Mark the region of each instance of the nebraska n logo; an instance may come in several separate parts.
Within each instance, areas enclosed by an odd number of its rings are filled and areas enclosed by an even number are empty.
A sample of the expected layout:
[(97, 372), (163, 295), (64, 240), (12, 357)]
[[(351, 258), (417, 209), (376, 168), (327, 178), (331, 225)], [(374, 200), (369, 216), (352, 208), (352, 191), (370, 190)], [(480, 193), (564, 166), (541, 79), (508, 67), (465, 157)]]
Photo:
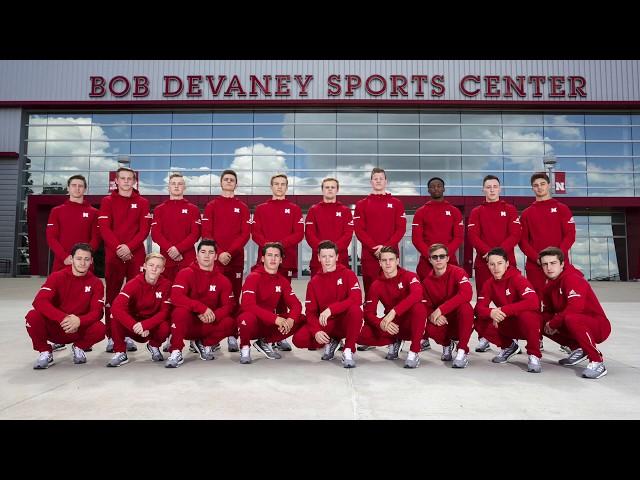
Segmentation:
[(500, 213), (502, 217), (506, 217), (507, 215), (506, 216), (506, 211), (501, 211)]
[(162, 292), (155, 292), (155, 295), (157, 299), (162, 299)]
[(281, 287), (280, 285), (276, 285), (275, 288), (275, 292), (277, 293), (281, 293)]
[(91, 286), (85, 286), (85, 293), (91, 292)]
[(210, 287), (209, 291), (212, 292), (216, 292), (216, 285), (210, 285)]
[(83, 212), (83, 218), (88, 218), (89, 216), (88, 212)]
[(342, 285), (343, 283), (342, 277), (341, 279), (340, 277), (337, 281), (337, 285)]

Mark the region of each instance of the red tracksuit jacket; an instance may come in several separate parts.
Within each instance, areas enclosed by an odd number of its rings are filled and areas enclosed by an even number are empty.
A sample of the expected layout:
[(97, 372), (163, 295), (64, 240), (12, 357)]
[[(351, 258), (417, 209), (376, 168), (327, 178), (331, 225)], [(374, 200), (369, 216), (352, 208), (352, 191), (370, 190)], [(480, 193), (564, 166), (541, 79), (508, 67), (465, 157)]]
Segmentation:
[(300, 207), (288, 200), (272, 200), (257, 206), (254, 214), (251, 231), (252, 238), (258, 246), (258, 253), (257, 264), (261, 264), (262, 248), (265, 243), (278, 241), (285, 247), (285, 256), (281, 265), (285, 269), (298, 269), (298, 245), (304, 237), (304, 222)]
[(501, 308), (504, 313), (509, 316), (518, 314), (523, 311), (540, 311), (540, 304), (538, 296), (530, 283), (520, 272), (517, 268), (510, 265), (503, 277), (499, 281), (492, 278), (485, 283), (482, 290), (478, 295), (478, 300), (476, 306), (476, 310), (479, 315), (483, 317), (489, 317), (491, 310), (489, 306), (492, 301), (496, 306)]
[(314, 335), (323, 328), (319, 322), (319, 314), (329, 307), (332, 315), (338, 315), (345, 312), (352, 305), (358, 306), (362, 305), (362, 294), (358, 280), (354, 272), (342, 265), (338, 264), (335, 271), (326, 273), (320, 272), (309, 281), (306, 292), (306, 319), (310, 330)]
[(181, 262), (176, 262), (169, 257), (166, 251), (174, 245), (183, 256), (183, 264), (194, 262), (196, 257), (194, 245), (200, 237), (200, 213), (198, 207), (185, 199), (180, 200), (167, 200), (154, 209), (151, 227), (151, 234), (153, 241), (159, 245), (162, 253), (166, 258), (167, 266), (173, 266)]
[(217, 253), (229, 252), (232, 257), (229, 265), (238, 266), (244, 266), (244, 247), (250, 238), (250, 215), (248, 206), (235, 196), (231, 198), (219, 196), (206, 205), (202, 222), (202, 237), (213, 239), (217, 242)]
[(404, 206), (402, 202), (390, 194), (390, 192), (382, 195), (371, 194), (356, 203), (353, 220), (356, 235), (365, 249), (371, 253), (376, 245), (390, 246), (398, 248), (398, 244), (406, 232), (406, 222)]
[(597, 318), (602, 323), (610, 323), (601, 305), (591, 287), (580, 271), (565, 262), (565, 267), (562, 273), (554, 280), (548, 280), (543, 293), (543, 312), (554, 314), (549, 323), (551, 328), (556, 329), (563, 325), (566, 315), (573, 313), (581, 314)]
[(568, 261), (568, 251), (575, 241), (576, 234), (575, 223), (570, 209), (564, 204), (554, 199), (534, 202), (522, 212), (520, 220), (522, 227), (522, 235), (519, 246), (530, 262), (537, 263), (539, 252), (546, 247), (553, 246), (560, 248)]
[(444, 274), (440, 277), (436, 277), (434, 269), (423, 279), (425, 297), (427, 305), (433, 310), (439, 308), (444, 316), (456, 309), (465, 302), (470, 302), (473, 295), (473, 290), (466, 273), (463, 268), (453, 265), (448, 265)]
[(81, 326), (86, 326), (102, 319), (104, 312), (104, 287), (102, 281), (90, 271), (85, 276), (75, 276), (72, 272), (72, 265), (51, 274), (38, 292), (32, 304), (35, 310), (47, 318), (60, 323), (67, 315), (74, 314), (80, 318)]
[(46, 230), (47, 243), (57, 259), (62, 262), (70, 255), (72, 246), (81, 242), (89, 243), (95, 252), (101, 243), (98, 228), (98, 211), (86, 199), (81, 204), (67, 200), (64, 204), (54, 207), (50, 213)]
[(435, 243), (441, 243), (447, 246), (451, 257), (454, 257), (464, 238), (464, 224), (462, 215), (459, 209), (451, 204), (447, 200), (440, 201), (429, 201), (417, 210), (414, 216), (412, 224), (412, 241), (423, 258), (428, 261), (430, 246)]
[(317, 248), (319, 243), (324, 240), (330, 240), (337, 244), (340, 262), (346, 265), (349, 258), (347, 249), (352, 238), (353, 234), (353, 219), (350, 209), (338, 201), (334, 203), (327, 203), (323, 201), (312, 206), (307, 213), (306, 220), (305, 236), (308, 243), (312, 250), (312, 263), (319, 264), (317, 257)]
[(203, 314), (209, 307), (213, 312), (217, 320), (230, 316), (235, 306), (235, 302), (231, 283), (224, 275), (214, 268), (214, 271), (206, 271), (200, 268), (196, 261), (189, 266), (180, 270), (172, 287), (170, 302), (175, 307), (182, 307), (196, 314)]
[(277, 316), (275, 312), (281, 298), (283, 298), (289, 310), (288, 318), (298, 320), (302, 310), (302, 306), (292, 289), (288, 281), (280, 274), (269, 274), (262, 265), (254, 267), (249, 275), (248, 275), (242, 288), (241, 307), (241, 312), (248, 312), (252, 313), (259, 319), (263, 321), (275, 324)]
[(472, 210), (469, 219), (468, 228), (469, 240), (477, 252), (475, 264), (480, 265), (486, 262), (482, 257), (493, 248), (501, 247), (506, 251), (511, 266), (516, 266), (516, 261), (514, 250), (521, 237), (521, 227), (516, 208), (502, 200), (495, 202), (484, 202)]
[(110, 313), (131, 331), (136, 322), (140, 322), (144, 330), (151, 330), (164, 321), (169, 321), (171, 283), (167, 279), (161, 276), (154, 286), (147, 283), (143, 272), (126, 284), (114, 301)]
[(135, 190), (130, 197), (122, 197), (117, 190), (102, 199), (98, 220), (101, 235), (104, 241), (106, 250), (114, 255), (118, 245), (123, 243), (127, 245), (132, 253), (140, 249), (145, 250), (144, 242), (150, 232), (150, 223), (149, 202)]
[(386, 278), (382, 272), (372, 284), (368, 296), (364, 306), (364, 318), (367, 323), (374, 327), (379, 328), (382, 319), (377, 317), (377, 310), (378, 300), (382, 303), (386, 315), (391, 309), (395, 309), (398, 318), (403, 315), (415, 304), (422, 301), (423, 297), (423, 288), (416, 274), (399, 267), (397, 276), (390, 278)]

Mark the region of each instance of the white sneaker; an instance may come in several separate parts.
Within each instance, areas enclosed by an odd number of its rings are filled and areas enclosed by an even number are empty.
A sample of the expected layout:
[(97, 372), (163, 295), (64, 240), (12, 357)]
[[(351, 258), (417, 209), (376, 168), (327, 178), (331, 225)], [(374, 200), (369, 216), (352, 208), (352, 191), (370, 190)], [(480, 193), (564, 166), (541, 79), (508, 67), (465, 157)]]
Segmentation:
[(240, 363), (243, 364), (248, 364), (252, 363), (252, 361), (250, 353), (250, 346), (243, 346), (241, 349)]
[(86, 363), (87, 359), (84, 350), (78, 347), (74, 344), (72, 344), (72, 346), (73, 360), (74, 364), (82, 364)]
[(54, 362), (52, 353), (48, 351), (39, 352), (39, 356), (36, 361), (33, 368), (36, 369), (47, 369), (49, 366), (54, 364)]
[(529, 354), (528, 359), (527, 371), (531, 373), (541, 373), (542, 369), (541, 362), (540, 364), (540, 359), (534, 355), (530, 355)]

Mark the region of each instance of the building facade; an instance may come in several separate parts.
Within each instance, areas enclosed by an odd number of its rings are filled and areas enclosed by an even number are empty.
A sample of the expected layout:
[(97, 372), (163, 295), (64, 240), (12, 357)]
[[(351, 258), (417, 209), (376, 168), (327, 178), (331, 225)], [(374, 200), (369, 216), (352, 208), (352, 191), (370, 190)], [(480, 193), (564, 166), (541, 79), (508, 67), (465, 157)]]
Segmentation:
[[(139, 191), (157, 205), (166, 198), (168, 173), (180, 170), (187, 179), (187, 197), (201, 208), (219, 192), (219, 172), (230, 167), (239, 174), (238, 192), (252, 209), (270, 197), (269, 178), (274, 172), (286, 172), (290, 179), (288, 197), (306, 210), (320, 199), (320, 179), (334, 175), (340, 182), (340, 200), (349, 206), (368, 193), (370, 169), (378, 165), (387, 171), (390, 191), (404, 202), (408, 218), (427, 200), (426, 181), (436, 175), (446, 180), (446, 198), (462, 210), (466, 220), (472, 208), (482, 202), (482, 178), (491, 172), (501, 178), (503, 197), (522, 210), (534, 200), (529, 181), (531, 173), (546, 169), (542, 159), (555, 159), (556, 197), (573, 208), (578, 236), (570, 259), (591, 280), (626, 280), (640, 277), (640, 61), (408, 61), (264, 61), (29, 61), (0, 61), (0, 272), (6, 275), (47, 275), (50, 260), (43, 229), (50, 209), (65, 200), (67, 177), (80, 173), (89, 180), (88, 198), (96, 207), (109, 190), (109, 175), (124, 162), (139, 173)], [(404, 267), (414, 270), (418, 259), (410, 240), (410, 223), (401, 250)], [(474, 252), (466, 240), (457, 255), (470, 272)], [(306, 274), (311, 251), (304, 240), (300, 247), (300, 271)], [(353, 268), (358, 266), (360, 246), (354, 237), (350, 251)], [(247, 245), (247, 270), (255, 256), (255, 244)]]

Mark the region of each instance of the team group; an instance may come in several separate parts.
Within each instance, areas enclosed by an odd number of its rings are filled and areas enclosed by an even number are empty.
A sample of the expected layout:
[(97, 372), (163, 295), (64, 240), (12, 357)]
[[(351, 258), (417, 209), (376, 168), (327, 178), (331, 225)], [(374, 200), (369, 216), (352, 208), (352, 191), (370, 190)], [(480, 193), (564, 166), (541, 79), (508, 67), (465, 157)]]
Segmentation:
[[(416, 211), (412, 225), (412, 241), (420, 255), (416, 274), (399, 266), (398, 245), (407, 230), (403, 203), (388, 192), (386, 171), (375, 167), (371, 173), (371, 194), (356, 203), (354, 214), (337, 200), (339, 180), (327, 177), (321, 183), (322, 201), (312, 206), (304, 219), (300, 207), (285, 198), (289, 181), (283, 173), (271, 177), (272, 199), (258, 206), (251, 218), (248, 206), (235, 195), (237, 176), (233, 170), (224, 170), (220, 179), (222, 194), (207, 204), (203, 213), (185, 198), (184, 176), (173, 172), (168, 180), (169, 199), (150, 212), (149, 202), (135, 190), (135, 171), (122, 167), (116, 173), (117, 190), (102, 199), (99, 211), (85, 201), (86, 179), (79, 174), (68, 178), (69, 200), (52, 210), (46, 227), (47, 239), (54, 256), (53, 271), (38, 292), (26, 317), (26, 329), (38, 354), (34, 369), (45, 369), (54, 363), (52, 352), (70, 343), (75, 364), (86, 363), (86, 352), (107, 336), (107, 351), (113, 353), (109, 368), (128, 363), (127, 351), (136, 351), (136, 342), (145, 343), (153, 361), (165, 361), (161, 349), (170, 353), (165, 366), (173, 369), (183, 363), (184, 340), (191, 340), (191, 349), (203, 360), (214, 360), (220, 341), (227, 337), (229, 352), (240, 352), (240, 364), (251, 364), (251, 345), (269, 359), (281, 359), (281, 351), (290, 351), (289, 336), (296, 348), (323, 349), (322, 360), (332, 360), (340, 347), (344, 368), (356, 367), (354, 352), (388, 345), (387, 360), (398, 359), (402, 341), (411, 341), (404, 367), (415, 368), (420, 364), (420, 352), (430, 348), (429, 338), (442, 346), (441, 361), (452, 362), (452, 368), (465, 368), (469, 363), (469, 340), (475, 328), (479, 338), (475, 352), (487, 352), (492, 343), (501, 348), (493, 363), (504, 363), (520, 352), (519, 339), (526, 340), (529, 372), (540, 373), (543, 334), (560, 344), (569, 355), (558, 362), (566, 367), (589, 361), (581, 376), (598, 379), (608, 373), (598, 347), (609, 335), (612, 327), (586, 278), (570, 264), (568, 252), (575, 240), (575, 224), (569, 207), (551, 197), (549, 178), (545, 173), (534, 173), (530, 180), (536, 200), (518, 216), (516, 208), (500, 199), (500, 181), (490, 174), (483, 179), (484, 202), (472, 210), (467, 227), (470, 241), (476, 250), (475, 269), (477, 304), (472, 308), (473, 287), (454, 255), (465, 236), (462, 212), (444, 199), (445, 182), (436, 176), (426, 183), (431, 199)], [(291, 287), (291, 279), (297, 277), (298, 245), (305, 237), (313, 251), (304, 309)], [(355, 273), (350, 270), (347, 249), (354, 233), (362, 245), (361, 266), (365, 298)], [(251, 237), (259, 247), (256, 263), (243, 283), (244, 247)], [(93, 274), (93, 253), (104, 241), (106, 295), (102, 281)], [(526, 256), (526, 279), (517, 268), (514, 249), (518, 244)], [(150, 231), (161, 252), (146, 255), (144, 243)], [(385, 311), (379, 316), (379, 302)]]

